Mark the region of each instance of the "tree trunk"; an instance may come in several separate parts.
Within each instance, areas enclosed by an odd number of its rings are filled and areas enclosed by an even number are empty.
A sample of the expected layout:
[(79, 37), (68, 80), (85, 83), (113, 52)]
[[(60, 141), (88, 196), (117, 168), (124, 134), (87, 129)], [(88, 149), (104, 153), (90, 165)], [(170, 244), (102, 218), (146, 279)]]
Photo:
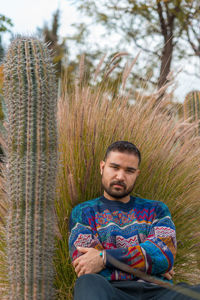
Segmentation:
[[(174, 13), (170, 12), (167, 2), (163, 2), (159, 1), (157, 3), (157, 9), (159, 17), (160, 23), (161, 32), (164, 40), (164, 44), (162, 54), (161, 60), (160, 75), (158, 81), (158, 87), (159, 89), (168, 82), (167, 77), (170, 71), (171, 63), (172, 62), (173, 46), (174, 21), (175, 17)], [(180, 4), (175, 8), (178, 10)]]
[(167, 77), (170, 71), (172, 59), (173, 47), (173, 42), (172, 37), (173, 36), (169, 37), (165, 43), (164, 47), (163, 48), (162, 54), (161, 61), (160, 73), (158, 81), (158, 88), (160, 88), (168, 82)]

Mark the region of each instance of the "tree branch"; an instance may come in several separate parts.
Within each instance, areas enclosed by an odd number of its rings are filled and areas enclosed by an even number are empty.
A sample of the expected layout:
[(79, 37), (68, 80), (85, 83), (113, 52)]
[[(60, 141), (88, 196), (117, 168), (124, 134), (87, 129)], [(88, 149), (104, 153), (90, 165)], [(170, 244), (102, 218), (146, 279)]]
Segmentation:
[(160, 59), (161, 59), (161, 57), (158, 53), (143, 47), (144, 46), (139, 45), (135, 37), (132, 32), (127, 32), (128, 35), (132, 38), (134, 42), (137, 47), (145, 52), (150, 53), (156, 56)]
[(196, 55), (200, 57), (200, 40), (197, 36), (197, 41), (199, 42), (199, 46), (196, 46), (192, 41), (190, 37), (189, 30), (187, 30), (187, 33), (188, 41), (190, 44), (195, 54)]
[(164, 19), (163, 15), (163, 11), (160, 1), (157, 1), (157, 6), (159, 18), (160, 22), (162, 35), (163, 35), (165, 40), (167, 40), (168, 34), (167, 30), (167, 26)]
[[(168, 22), (167, 27), (168, 27), (170, 32), (168, 32), (168, 37), (172, 37), (173, 33), (173, 29), (174, 25), (175, 14), (172, 13), (171, 15), (170, 12), (168, 5), (168, 2), (166, 2), (164, 3), (166, 10), (167, 18)], [(180, 9), (180, 2), (175, 8), (175, 9), (177, 13)]]

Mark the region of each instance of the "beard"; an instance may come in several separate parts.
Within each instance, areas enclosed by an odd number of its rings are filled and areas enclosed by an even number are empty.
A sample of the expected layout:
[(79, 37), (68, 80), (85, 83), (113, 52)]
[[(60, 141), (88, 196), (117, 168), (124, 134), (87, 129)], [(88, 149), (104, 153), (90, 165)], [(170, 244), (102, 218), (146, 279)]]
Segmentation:
[[(102, 176), (102, 186), (106, 193), (113, 198), (118, 199), (124, 198), (125, 197), (129, 195), (132, 191), (134, 187), (134, 182), (128, 189), (125, 183), (120, 181), (112, 181), (108, 186), (104, 181)], [(122, 187), (123, 188), (115, 188), (114, 185), (118, 185)]]

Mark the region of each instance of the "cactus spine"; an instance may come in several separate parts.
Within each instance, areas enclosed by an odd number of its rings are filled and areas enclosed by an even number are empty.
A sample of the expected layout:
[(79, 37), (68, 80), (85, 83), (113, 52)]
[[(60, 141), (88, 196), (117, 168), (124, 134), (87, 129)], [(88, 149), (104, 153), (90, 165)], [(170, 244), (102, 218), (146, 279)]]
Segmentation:
[(185, 120), (190, 118), (190, 122), (194, 122), (197, 123), (197, 128), (195, 128), (195, 133), (196, 135), (200, 135), (200, 91), (193, 91), (189, 93), (188, 93), (184, 101), (184, 118)]
[(18, 37), (11, 44), (5, 59), (5, 85), (4, 89), (9, 121), (8, 132), (7, 176), (9, 205), (9, 213), (7, 223), (7, 241), (10, 287), (10, 300), (46, 300), (54, 298), (53, 279), (54, 226), (54, 202), (57, 158), (56, 97), (56, 88), (54, 72), (48, 48), (37, 39)]

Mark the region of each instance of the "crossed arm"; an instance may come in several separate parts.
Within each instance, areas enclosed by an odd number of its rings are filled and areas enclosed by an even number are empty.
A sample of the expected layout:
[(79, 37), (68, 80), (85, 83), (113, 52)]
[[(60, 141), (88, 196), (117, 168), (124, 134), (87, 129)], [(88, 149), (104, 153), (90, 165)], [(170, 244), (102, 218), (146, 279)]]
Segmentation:
[[(101, 256), (100, 255), (99, 250), (93, 248), (77, 247), (77, 250), (83, 254), (72, 262), (76, 273), (79, 278), (82, 274), (98, 273), (104, 269), (105, 267)], [(169, 280), (171, 280), (175, 273), (173, 269), (173, 268), (168, 272), (167, 272), (164, 274), (162, 276)]]
[[(143, 243), (133, 245), (129, 247), (125, 248), (104, 249), (106, 254), (107, 253), (119, 260), (134, 268), (139, 269), (151, 275), (159, 275), (163, 274), (164, 277), (170, 280), (174, 274), (173, 267), (174, 259), (176, 250), (175, 233), (174, 225), (169, 214), (164, 214), (159, 216), (152, 224), (147, 237)], [(121, 279), (125, 273), (113, 267), (106, 258), (106, 265), (104, 266), (102, 258), (99, 251), (103, 250), (103, 247), (98, 237), (98, 233), (94, 231), (94, 230), (89, 222), (87, 224), (87, 216), (80, 217), (81, 213), (79, 210), (79, 216), (78, 220), (73, 214), (71, 215), (72, 221), (71, 232), (69, 240), (69, 245), (70, 253), (77, 276), (90, 273), (99, 273), (111, 280)], [(129, 273), (129, 279), (133, 278)]]

